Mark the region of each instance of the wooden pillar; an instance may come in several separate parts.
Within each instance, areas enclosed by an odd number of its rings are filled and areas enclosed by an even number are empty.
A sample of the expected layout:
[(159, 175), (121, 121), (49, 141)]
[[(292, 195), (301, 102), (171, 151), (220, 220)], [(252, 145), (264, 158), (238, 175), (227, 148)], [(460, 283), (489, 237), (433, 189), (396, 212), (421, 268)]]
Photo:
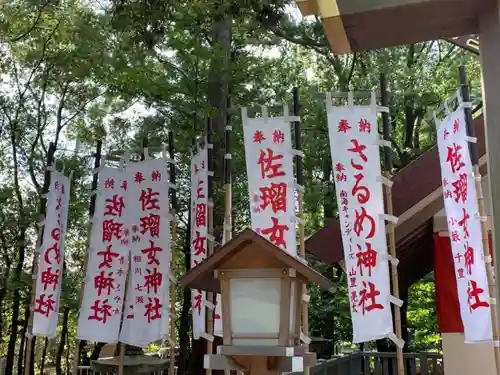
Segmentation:
[[(480, 51), (483, 86), (483, 114), (484, 112), (487, 158), (488, 178), (491, 197), (492, 231), (492, 239), (494, 255), (493, 259), (500, 259), (500, 233), (496, 232), (500, 229), (500, 148), (498, 145), (500, 138), (500, 0), (497, 0), (495, 8), (483, 13), (480, 20)], [(500, 262), (495, 261), (495, 275), (500, 275)], [(498, 277), (496, 278), (497, 292), (497, 296), (492, 296), (498, 298)], [(497, 303), (493, 308), (500, 309), (500, 304)]]

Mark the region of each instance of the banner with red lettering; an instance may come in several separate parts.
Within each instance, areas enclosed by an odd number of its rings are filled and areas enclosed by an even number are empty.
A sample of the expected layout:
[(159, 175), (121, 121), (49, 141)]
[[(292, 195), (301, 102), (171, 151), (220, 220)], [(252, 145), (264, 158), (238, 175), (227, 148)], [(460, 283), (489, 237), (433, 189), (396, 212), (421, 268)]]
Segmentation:
[(145, 347), (152, 342), (160, 340), (168, 333), (168, 315), (170, 311), (169, 296), (170, 261), (171, 256), (170, 237), (169, 178), (166, 162), (163, 158), (128, 164), (125, 171), (128, 183), (126, 199), (125, 216), (126, 227), (129, 228), (130, 268), (129, 283), (126, 298), (122, 329), (120, 335), (120, 342), (139, 347)]
[(68, 212), (70, 193), (70, 178), (55, 170), (51, 174), (51, 182), (47, 198), (47, 210), (44, 224), (43, 241), (38, 260), (33, 322), (33, 335), (51, 338), (55, 337), (58, 321), (60, 294), (63, 275), (64, 249), (64, 242), (67, 226)]
[(444, 200), (453, 255), (462, 322), (464, 326), (465, 342), (470, 343), (492, 341), (492, 331), (490, 309), (490, 302), (483, 250), (480, 219), (471, 160), (468, 145), (468, 141), (474, 141), (467, 137), (464, 109), (460, 107), (455, 112), (448, 115), (440, 124), (438, 128), (438, 146), (440, 158)]
[(244, 131), (244, 138), (252, 229), (271, 242), (294, 256), (297, 256), (295, 220), (296, 221), (294, 180), (293, 167), (293, 153), (290, 126), (290, 122), (287, 118), (289, 109), (285, 106), (284, 111), (285, 116), (277, 117), (269, 117), (265, 109), (262, 117), (249, 119), (246, 108), (242, 108), (242, 115)]
[(327, 102), (327, 111), (331, 152), (344, 251), (353, 329), (353, 342), (358, 343), (385, 338), (389, 338), (401, 346), (393, 331), (393, 321), (390, 303), (401, 303), (390, 295), (389, 260), (384, 219), (394, 219), (385, 215), (382, 180), (376, 107), (353, 106), (333, 107), (331, 97)]
[[(208, 193), (207, 189), (208, 185), (208, 150), (206, 145), (202, 145), (192, 157), (191, 162), (191, 267), (195, 267), (207, 257), (208, 227)], [(192, 296), (193, 340), (202, 337), (208, 337), (206, 333), (206, 311), (207, 305), (206, 296), (206, 292), (200, 289), (196, 290), (191, 290)]]
[(123, 306), (126, 276), (128, 268), (130, 231), (126, 224), (125, 215), (126, 211), (128, 182), (123, 169), (106, 167), (99, 174), (99, 181), (96, 196), (96, 201), (92, 227), (89, 240), (89, 256), (84, 287), (84, 293), (79, 315), (77, 339), (109, 343), (114, 343), (118, 342)]

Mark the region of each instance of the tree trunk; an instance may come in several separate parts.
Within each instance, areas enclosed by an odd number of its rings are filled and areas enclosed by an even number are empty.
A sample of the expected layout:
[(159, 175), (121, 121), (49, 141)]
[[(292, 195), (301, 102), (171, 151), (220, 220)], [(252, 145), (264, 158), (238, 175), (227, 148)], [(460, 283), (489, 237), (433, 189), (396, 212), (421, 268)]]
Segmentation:
[(24, 244), (26, 232), (25, 228), (21, 228), (19, 233), (18, 240), (21, 245), (19, 247), (18, 261), (14, 272), (13, 283), (18, 287), (14, 290), (12, 303), (11, 326), (10, 336), (8, 344), (5, 375), (13, 375), (13, 369), (15, 354), (15, 348), (17, 340), (18, 322), (21, 298), (20, 287), (19, 288), (24, 263), (25, 253), (25, 248)]
[(23, 369), (25, 349), (26, 339), (26, 332), (28, 324), (29, 312), (30, 300), (28, 299), (26, 303), (25, 312), (22, 330), (21, 331), (21, 335), (18, 353), (17, 369), (17, 373), (21, 375), (23, 374)]
[[(208, 80), (208, 100), (212, 110), (213, 144), (214, 199), (214, 237), (220, 241), (222, 233), (224, 213), (222, 194), (218, 194), (217, 183), (222, 187), (224, 159), (224, 149), (223, 145), (224, 137), (224, 128), (227, 122), (227, 98), (229, 85), (232, 29), (232, 21), (227, 2), (223, 0), (216, 0), (211, 10), (213, 20), (211, 38), (213, 47)], [(203, 367), (203, 358), (206, 351), (206, 343), (204, 339), (192, 340), (192, 351), (189, 369), (189, 375), (202, 375), (206, 372)]]
[(70, 363), (70, 351), (71, 349), (69, 344), (69, 340), (68, 339), (68, 344), (66, 347), (66, 360), (65, 358), (66, 366), (66, 375), (70, 375), (70, 372), (72, 367)]
[(66, 337), (68, 333), (68, 322), (70, 309), (71, 308), (67, 307), (64, 309), (63, 316), (61, 334), (60, 342), (58, 348), (56, 358), (56, 374), (59, 375), (63, 375), (62, 370), (62, 358), (66, 341)]
[[(49, 341), (46, 337), (45, 340), (42, 355), (40, 365), (40, 374), (43, 375), (44, 371), (45, 362), (46, 358)], [(33, 351), (35, 351), (35, 348), (33, 348)]]

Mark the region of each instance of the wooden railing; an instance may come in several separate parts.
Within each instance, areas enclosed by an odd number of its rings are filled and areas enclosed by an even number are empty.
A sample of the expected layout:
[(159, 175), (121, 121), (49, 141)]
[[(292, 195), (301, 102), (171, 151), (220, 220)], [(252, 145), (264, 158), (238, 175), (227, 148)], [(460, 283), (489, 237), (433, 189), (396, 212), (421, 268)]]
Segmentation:
[[(329, 360), (323, 361), (318, 361), (318, 364), (310, 369), (311, 375), (397, 375), (396, 357), (396, 353), (362, 352), (357, 352), (352, 354), (344, 356), (337, 356)], [(408, 353), (404, 353), (405, 371), (405, 375), (444, 375), (442, 356), (436, 353), (422, 353), (416, 354)], [(293, 373), (293, 375), (297, 375), (301, 373)]]

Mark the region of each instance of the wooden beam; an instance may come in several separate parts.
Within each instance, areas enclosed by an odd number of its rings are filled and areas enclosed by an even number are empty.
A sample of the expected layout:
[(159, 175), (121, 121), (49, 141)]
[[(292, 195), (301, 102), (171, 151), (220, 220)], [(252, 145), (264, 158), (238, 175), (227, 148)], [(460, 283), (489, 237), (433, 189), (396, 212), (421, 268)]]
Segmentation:
[(222, 345), (217, 347), (217, 354), (221, 355), (230, 356), (261, 356), (284, 357), (302, 356), (302, 355), (306, 354), (306, 350), (305, 346), (286, 347), (284, 346), (234, 346)]
[(204, 368), (214, 370), (227, 370), (244, 371), (248, 371), (249, 369), (239, 363), (230, 357), (222, 355), (206, 354), (204, 357)]

